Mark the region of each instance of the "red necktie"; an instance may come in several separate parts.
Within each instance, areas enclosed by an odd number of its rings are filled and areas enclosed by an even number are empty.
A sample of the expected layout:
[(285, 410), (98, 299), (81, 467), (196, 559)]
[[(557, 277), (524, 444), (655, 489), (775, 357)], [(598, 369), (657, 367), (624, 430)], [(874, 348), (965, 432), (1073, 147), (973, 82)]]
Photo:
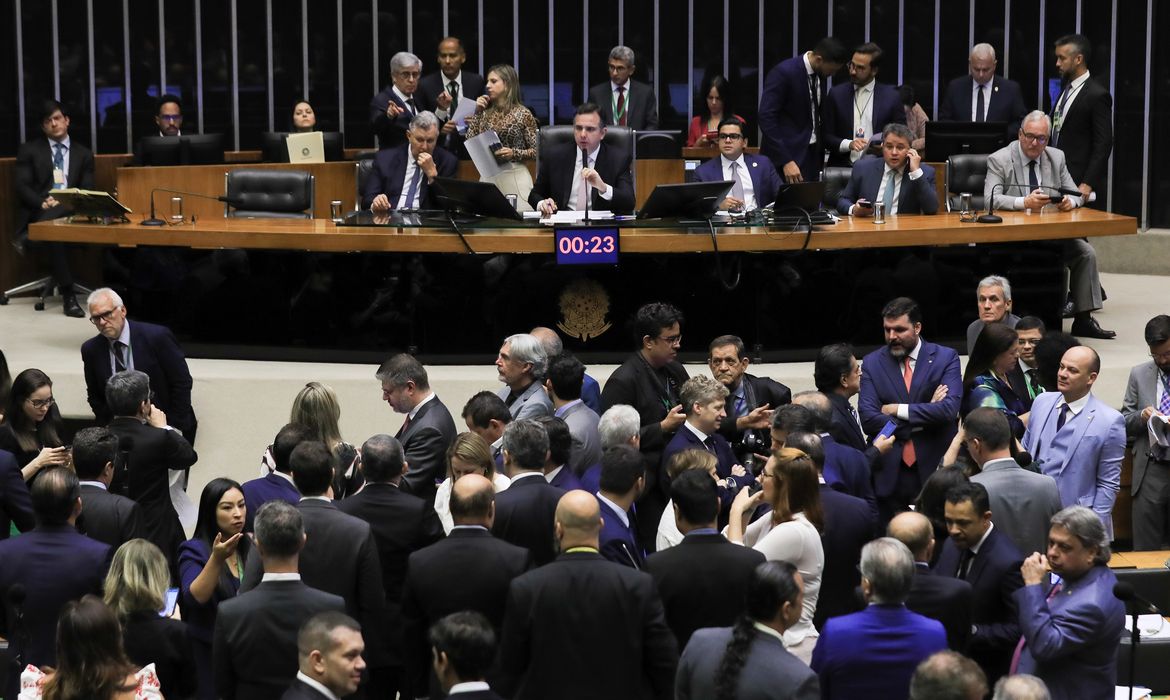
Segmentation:
[(617, 88), (618, 94), (617, 101), (615, 110), (618, 116), (618, 125), (623, 126), (627, 126), (627, 116), (625, 107), (624, 92), (624, 86), (620, 86)]
[[(902, 462), (909, 467), (915, 465), (916, 461), (916, 452), (911, 438), (907, 440), (903, 447), (902, 454)], [(912, 384), (913, 372), (911, 365), (911, 358), (907, 356), (904, 363), (903, 378), (908, 393)]]
[[(1009, 669), (1009, 674), (1017, 674), (1018, 668), (1023, 651), (1026, 645), (1026, 640), (1022, 635), (1013, 654)], [(1051, 589), (1046, 598), (1046, 603), (1050, 602), (1062, 591), (1062, 582), (1057, 582)]]

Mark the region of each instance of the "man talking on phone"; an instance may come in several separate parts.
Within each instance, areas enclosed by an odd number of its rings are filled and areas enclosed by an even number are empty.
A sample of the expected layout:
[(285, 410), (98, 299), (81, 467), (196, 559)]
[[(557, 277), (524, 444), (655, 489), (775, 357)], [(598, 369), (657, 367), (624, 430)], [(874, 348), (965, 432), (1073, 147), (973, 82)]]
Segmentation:
[(848, 184), (842, 192), (837, 205), (840, 214), (863, 217), (873, 215), (873, 202), (883, 202), (886, 216), (902, 214), (935, 214), (939, 210), (933, 168), (923, 163), (920, 154), (910, 146), (914, 134), (903, 124), (891, 123), (882, 130), (882, 159), (864, 158), (856, 162)]

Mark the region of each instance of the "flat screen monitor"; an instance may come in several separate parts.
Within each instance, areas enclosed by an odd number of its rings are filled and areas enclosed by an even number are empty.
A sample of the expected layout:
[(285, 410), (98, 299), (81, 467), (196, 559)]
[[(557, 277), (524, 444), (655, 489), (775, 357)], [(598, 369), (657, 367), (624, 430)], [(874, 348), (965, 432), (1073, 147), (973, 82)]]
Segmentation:
[(822, 205), (825, 191), (825, 181), (811, 181), (783, 185), (779, 191), (773, 207), (774, 211), (778, 212), (784, 209), (795, 208), (811, 211), (820, 209)]
[(926, 123), (925, 143), (928, 159), (933, 162), (945, 162), (952, 154), (990, 154), (1008, 144), (1008, 124), (1004, 122), (963, 122), (931, 121)]
[(436, 198), (444, 209), (464, 212), (489, 217), (519, 220), (524, 217), (514, 209), (496, 185), (492, 183), (437, 177), (432, 184), (435, 189)]
[[(262, 161), (270, 163), (285, 163), (289, 162), (286, 144), (288, 132), (266, 132), (261, 135), (261, 141)], [(339, 132), (322, 132), (325, 161), (345, 161), (343, 135)]]
[(181, 136), (185, 147), (185, 154), (184, 163), (188, 165), (201, 165), (220, 164), (224, 163), (224, 140), (222, 134), (199, 134)]
[(697, 182), (674, 184), (661, 184), (657, 185), (637, 215), (637, 219), (654, 218), (679, 218), (708, 219), (714, 214), (733, 186), (733, 181), (716, 181), (712, 182)]
[(182, 140), (176, 137), (148, 136), (141, 139), (139, 143), (139, 164), (146, 166), (174, 166), (182, 164)]

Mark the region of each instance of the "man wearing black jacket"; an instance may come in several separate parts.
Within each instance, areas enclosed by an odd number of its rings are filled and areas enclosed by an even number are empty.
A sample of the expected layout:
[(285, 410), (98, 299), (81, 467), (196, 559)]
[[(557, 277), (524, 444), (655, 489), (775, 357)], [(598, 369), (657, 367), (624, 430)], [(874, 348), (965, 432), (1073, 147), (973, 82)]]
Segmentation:
[(110, 545), (115, 548), (130, 540), (144, 535), (140, 504), (123, 496), (109, 492), (118, 450), (118, 438), (107, 428), (87, 428), (78, 432), (73, 439), (73, 465), (80, 482), (82, 501), (82, 512), (78, 519), (78, 530), (92, 538)]
[(633, 182), (630, 172), (631, 154), (602, 144), (606, 131), (606, 125), (597, 105), (590, 102), (578, 106), (574, 120), (574, 143), (550, 146), (541, 156), (536, 180), (529, 196), (529, 204), (546, 216), (560, 210), (585, 210), (587, 200), (589, 210), (608, 210), (618, 214), (630, 214), (635, 206)]
[(778, 406), (791, 402), (791, 392), (788, 387), (767, 377), (760, 377), (746, 373), (751, 361), (742, 339), (734, 335), (722, 335), (710, 342), (708, 363), (713, 377), (725, 386), (729, 393), (726, 404), (727, 417), (718, 430), (731, 444), (737, 455), (742, 460), (753, 454), (765, 454), (768, 447), (768, 433), (773, 410)]

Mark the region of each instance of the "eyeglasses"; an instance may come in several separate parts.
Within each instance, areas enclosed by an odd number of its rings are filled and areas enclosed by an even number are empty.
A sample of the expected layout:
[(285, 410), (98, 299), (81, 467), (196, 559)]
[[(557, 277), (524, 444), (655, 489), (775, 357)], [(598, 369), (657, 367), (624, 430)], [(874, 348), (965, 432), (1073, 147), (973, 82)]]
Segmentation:
[(406, 80), (418, 80), (421, 75), (419, 71), (401, 71), (396, 74), (397, 76)]
[(668, 336), (660, 336), (656, 339), (664, 342), (668, 345), (675, 345), (681, 343), (681, 333), (676, 335)]
[(172, 123), (182, 121), (183, 117), (181, 114), (168, 114), (166, 115), (158, 115), (158, 120), (165, 122), (170, 122)]
[(47, 399), (26, 399), (34, 409), (41, 409), (52, 406), (55, 402), (54, 398), (51, 397)]
[(1048, 142), (1049, 136), (1046, 134), (1033, 134), (1025, 132), (1021, 132), (1021, 139), (1036, 144), (1044, 144)]
[(717, 137), (721, 140), (730, 141), (736, 141), (740, 140), (744, 138), (742, 134), (736, 133), (719, 133)]
[(119, 307), (115, 307), (105, 312), (91, 315), (89, 321), (96, 326), (105, 323), (111, 322), (113, 316)]

